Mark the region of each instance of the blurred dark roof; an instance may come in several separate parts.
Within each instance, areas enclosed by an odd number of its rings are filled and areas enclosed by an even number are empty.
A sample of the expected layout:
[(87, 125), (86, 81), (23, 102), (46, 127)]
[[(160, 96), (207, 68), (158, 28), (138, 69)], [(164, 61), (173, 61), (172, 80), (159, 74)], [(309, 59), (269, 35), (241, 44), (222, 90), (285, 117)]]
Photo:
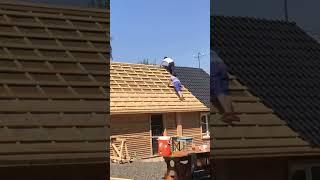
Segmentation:
[(183, 85), (197, 98), (204, 104), (208, 107), (210, 107), (210, 76), (203, 69), (188, 67), (175, 67), (175, 71), (177, 75), (177, 76)]
[(237, 77), (242, 84), (249, 88), (249, 91), (261, 99), (263, 103), (271, 108), (275, 113), (279, 117), (283, 120), (295, 131), (302, 137), (314, 145), (320, 145), (320, 113), (319, 109), (320, 103), (320, 44), (306, 33), (293, 22), (275, 21), (242, 17), (235, 17), (213, 16), (211, 19), (211, 49), (217, 49), (221, 52), (220, 56), (228, 66), (231, 74)]

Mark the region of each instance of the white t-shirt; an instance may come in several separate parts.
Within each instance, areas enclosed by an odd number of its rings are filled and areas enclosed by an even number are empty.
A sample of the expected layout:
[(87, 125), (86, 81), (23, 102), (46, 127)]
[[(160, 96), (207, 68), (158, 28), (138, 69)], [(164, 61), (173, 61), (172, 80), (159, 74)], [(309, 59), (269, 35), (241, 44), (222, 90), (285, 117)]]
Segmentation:
[(173, 59), (166, 57), (168, 58), (163, 59), (162, 64), (164, 66), (168, 66), (169, 64), (169, 63), (173, 62)]

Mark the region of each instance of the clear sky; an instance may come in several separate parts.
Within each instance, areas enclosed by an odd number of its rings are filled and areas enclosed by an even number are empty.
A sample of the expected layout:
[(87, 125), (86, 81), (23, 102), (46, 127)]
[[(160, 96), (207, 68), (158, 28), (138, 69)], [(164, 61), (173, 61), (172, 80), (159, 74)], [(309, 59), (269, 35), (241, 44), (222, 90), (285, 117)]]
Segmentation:
[(193, 57), (199, 52), (206, 55), (201, 58), (201, 68), (209, 72), (209, 66), (210, 26), (210, 0), (161, 0), (157, 1), (143, 0), (111, 0), (111, 41), (113, 57), (114, 61), (122, 61), (136, 63), (144, 59), (148, 59), (152, 62), (156, 61), (159, 64), (164, 56), (168, 56), (174, 58), (177, 66), (198, 67), (198, 61)]

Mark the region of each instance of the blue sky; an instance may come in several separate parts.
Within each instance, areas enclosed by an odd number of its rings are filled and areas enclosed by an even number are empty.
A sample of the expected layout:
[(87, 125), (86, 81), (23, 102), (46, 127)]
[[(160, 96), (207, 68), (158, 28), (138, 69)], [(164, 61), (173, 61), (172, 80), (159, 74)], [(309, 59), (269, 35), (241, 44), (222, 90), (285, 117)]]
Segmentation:
[(135, 63), (144, 59), (148, 59), (152, 62), (156, 61), (159, 64), (164, 56), (168, 56), (173, 58), (178, 66), (198, 67), (198, 61), (193, 57), (199, 52), (206, 55), (201, 58), (201, 68), (209, 72), (209, 66), (210, 26), (210, 0), (163, 0), (159, 1), (141, 0), (111, 0), (111, 35), (112, 39), (111, 43), (113, 51), (113, 57), (115, 61)]

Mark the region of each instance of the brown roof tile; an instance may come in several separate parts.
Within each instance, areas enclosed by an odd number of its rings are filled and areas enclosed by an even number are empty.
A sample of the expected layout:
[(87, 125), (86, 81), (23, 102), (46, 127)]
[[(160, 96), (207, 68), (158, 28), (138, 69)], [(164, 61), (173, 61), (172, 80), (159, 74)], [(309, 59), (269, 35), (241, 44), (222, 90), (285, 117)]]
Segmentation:
[(28, 3), (15, 3), (8, 1), (0, 1), (0, 123), (0, 166), (24, 164), (78, 163), (101, 162), (107, 162), (107, 148), (109, 144), (107, 136), (109, 112), (108, 103), (109, 97), (107, 90), (109, 56), (109, 10), (103, 10), (72, 8), (66, 8)]

